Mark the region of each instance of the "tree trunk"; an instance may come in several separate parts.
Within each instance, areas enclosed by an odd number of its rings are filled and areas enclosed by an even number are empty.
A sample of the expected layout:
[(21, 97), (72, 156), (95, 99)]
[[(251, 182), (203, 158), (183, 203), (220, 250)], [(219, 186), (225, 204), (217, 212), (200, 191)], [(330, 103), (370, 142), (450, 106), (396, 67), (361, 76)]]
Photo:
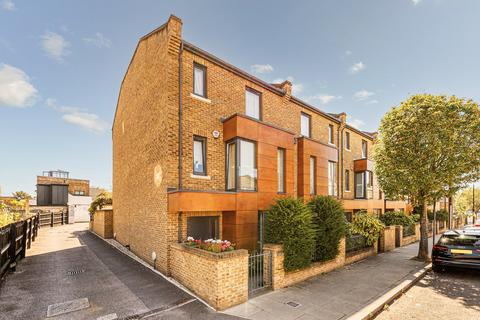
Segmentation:
[(420, 238), (418, 254), (418, 258), (427, 261), (429, 260), (428, 239), (428, 231), (427, 227), (428, 219), (427, 209), (428, 211), (427, 205), (427, 201), (423, 199), (422, 204), (422, 209), (420, 217)]

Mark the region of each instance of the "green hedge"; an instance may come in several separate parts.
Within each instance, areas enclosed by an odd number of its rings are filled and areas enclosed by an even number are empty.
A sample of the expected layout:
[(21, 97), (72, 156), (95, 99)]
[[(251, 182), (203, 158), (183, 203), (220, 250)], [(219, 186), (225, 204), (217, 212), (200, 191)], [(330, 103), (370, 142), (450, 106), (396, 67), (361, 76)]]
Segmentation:
[(350, 230), (351, 234), (360, 234), (366, 238), (366, 244), (370, 246), (374, 244), (378, 239), (382, 230), (384, 229), (384, 225), (376, 216), (370, 215), (364, 211), (359, 211), (355, 216), (353, 220), (349, 225)]
[(401, 225), (406, 228), (415, 223), (415, 221), (412, 216), (407, 215), (403, 212), (397, 211), (392, 211), (390, 212), (385, 212), (385, 214), (380, 217), (381, 222), (387, 226), (397, 225)]
[(344, 211), (341, 202), (330, 196), (318, 196), (313, 198), (312, 198), (308, 204), (313, 216), (313, 221), (316, 231), (316, 237), (314, 261), (324, 261), (333, 259), (339, 254), (339, 243), (341, 239), (345, 234), (346, 226)]
[(266, 214), (265, 225), (265, 241), (271, 243), (282, 244), (284, 252), (284, 270), (289, 271), (305, 268), (310, 265), (315, 248), (315, 229), (312, 223), (312, 215), (310, 210), (300, 199), (288, 198), (281, 198), (275, 203)]
[[(443, 209), (436, 211), (436, 220), (439, 221), (448, 221), (449, 215), (448, 211), (444, 209)], [(428, 220), (432, 222), (434, 217), (433, 212), (429, 211), (428, 214)]]

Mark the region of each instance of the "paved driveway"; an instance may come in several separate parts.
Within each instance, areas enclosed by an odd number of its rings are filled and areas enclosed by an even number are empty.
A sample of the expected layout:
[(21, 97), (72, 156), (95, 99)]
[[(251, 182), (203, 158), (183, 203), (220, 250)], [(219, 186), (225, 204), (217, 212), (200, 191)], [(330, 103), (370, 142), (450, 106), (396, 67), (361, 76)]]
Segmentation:
[(75, 224), (49, 228), (40, 229), (39, 236), (27, 253), (27, 257), (18, 265), (16, 273), (8, 275), (0, 290), (0, 319), (46, 319), (48, 305), (85, 298), (89, 301), (90, 307), (77, 311), (56, 316), (51, 319), (96, 319), (100, 317), (115, 314), (120, 318), (137, 315), (133, 319), (139, 319), (148, 315), (148, 319), (234, 319), (234, 317), (214, 312), (196, 299), (139, 263), (115, 249), (94, 235), (87, 231), (88, 224)]

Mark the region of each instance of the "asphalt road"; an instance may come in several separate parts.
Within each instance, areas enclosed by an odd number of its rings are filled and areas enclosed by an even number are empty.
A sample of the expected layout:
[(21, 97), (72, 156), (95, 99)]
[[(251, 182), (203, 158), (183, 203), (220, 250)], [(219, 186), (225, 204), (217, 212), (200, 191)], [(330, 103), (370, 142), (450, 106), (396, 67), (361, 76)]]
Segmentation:
[(458, 270), (449, 270), (441, 273), (430, 272), (419, 283), (408, 291), (378, 316), (376, 320), (401, 320), (419, 319), (426, 320), (430, 319), (435, 320), (441, 319), (456, 320), (480, 320), (480, 271)]
[(0, 319), (10, 320), (19, 319), (46, 319), (48, 306), (75, 300), (67, 305), (61, 305), (53, 310), (70, 310), (81, 304), (77, 299), (88, 299), (89, 307), (56, 316), (51, 319), (97, 319), (115, 314), (118, 318), (141, 319), (148, 316), (148, 319), (235, 319), (235, 317), (215, 312), (159, 275), (114, 248), (86, 230), (88, 224), (74, 224), (40, 229), (39, 236), (27, 253), (27, 258), (20, 262), (15, 273), (9, 274), (0, 287)]

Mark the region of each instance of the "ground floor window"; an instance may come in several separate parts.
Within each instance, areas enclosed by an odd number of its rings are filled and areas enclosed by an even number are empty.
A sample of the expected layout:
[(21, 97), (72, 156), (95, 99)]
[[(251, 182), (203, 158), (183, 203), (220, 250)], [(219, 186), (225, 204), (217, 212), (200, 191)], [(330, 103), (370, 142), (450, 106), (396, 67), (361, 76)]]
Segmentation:
[(352, 212), (345, 212), (344, 215), (345, 213), (345, 217), (348, 222), (352, 222), (353, 215)]
[(204, 240), (211, 239), (219, 239), (219, 216), (197, 216), (195, 217), (187, 217), (187, 236), (191, 236), (195, 239), (200, 239)]

